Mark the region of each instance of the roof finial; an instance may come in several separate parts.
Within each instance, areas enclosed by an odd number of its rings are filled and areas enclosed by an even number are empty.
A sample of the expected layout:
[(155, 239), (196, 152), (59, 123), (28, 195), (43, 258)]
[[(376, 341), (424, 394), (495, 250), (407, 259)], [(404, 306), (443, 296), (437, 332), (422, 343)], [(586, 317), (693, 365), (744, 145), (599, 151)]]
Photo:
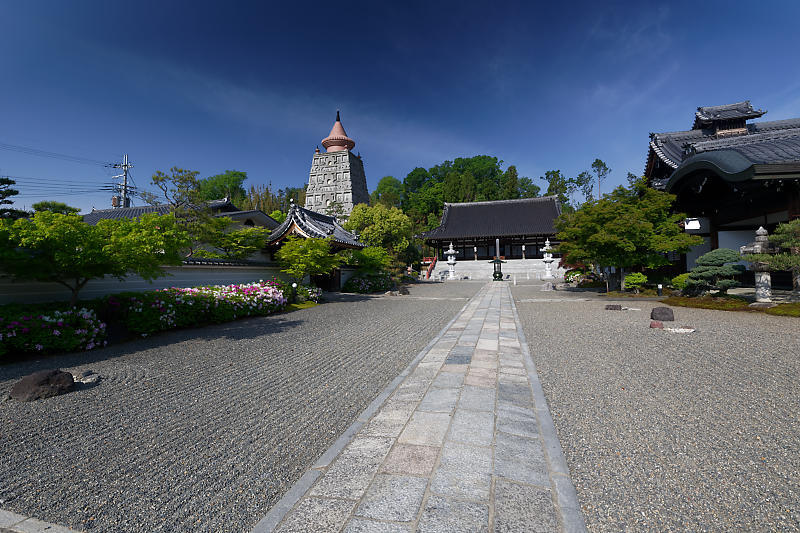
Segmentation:
[(337, 110), (336, 121), (340, 121), (340, 112), (338, 108)]
[(348, 137), (341, 123), (339, 110), (337, 110), (336, 120), (330, 133), (321, 143), (323, 146), (329, 152), (345, 150), (352, 150), (356, 143)]

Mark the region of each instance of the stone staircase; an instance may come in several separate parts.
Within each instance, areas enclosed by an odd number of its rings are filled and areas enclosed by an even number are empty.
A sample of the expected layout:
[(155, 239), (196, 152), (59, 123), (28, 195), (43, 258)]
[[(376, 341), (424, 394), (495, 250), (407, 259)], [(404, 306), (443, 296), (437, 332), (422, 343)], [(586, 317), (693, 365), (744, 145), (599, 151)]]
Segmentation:
[[(505, 279), (512, 279), (516, 276), (516, 280), (540, 280), (545, 274), (545, 265), (542, 259), (514, 259), (503, 263), (502, 270)], [(488, 260), (464, 260), (456, 262), (455, 269), (456, 276), (460, 279), (485, 280), (492, 280), (493, 266)], [(447, 277), (448, 265), (446, 261), (440, 259), (431, 275), (431, 280), (440, 280)], [(557, 268), (559, 260), (557, 258), (552, 264), (553, 275), (558, 279), (562, 279), (566, 270)]]

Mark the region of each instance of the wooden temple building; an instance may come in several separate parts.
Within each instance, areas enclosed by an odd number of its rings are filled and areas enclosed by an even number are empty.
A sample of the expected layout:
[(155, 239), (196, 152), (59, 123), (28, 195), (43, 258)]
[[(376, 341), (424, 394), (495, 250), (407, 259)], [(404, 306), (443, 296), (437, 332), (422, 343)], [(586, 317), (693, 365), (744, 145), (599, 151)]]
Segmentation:
[(753, 108), (749, 101), (732, 104), (697, 108), (690, 130), (651, 134), (645, 174), (650, 186), (676, 195), (675, 209), (688, 215), (685, 231), (703, 236), (705, 243), (686, 254), (684, 268), (691, 268), (698, 256), (714, 248), (738, 248), (754, 240), (754, 232), (760, 225), (772, 232), (777, 224), (800, 217), (800, 118), (774, 121), (750, 122), (763, 116), (767, 111)]
[[(490, 259), (498, 256), (502, 259), (542, 259), (541, 249), (548, 238), (555, 245), (555, 235), (554, 220), (562, 213), (556, 196), (547, 196), (538, 198), (460, 203), (445, 203), (440, 226), (421, 235), (427, 244), (434, 248), (439, 261), (447, 259), (441, 254), (452, 243), (459, 261)], [(499, 238), (499, 250), (495, 249)]]

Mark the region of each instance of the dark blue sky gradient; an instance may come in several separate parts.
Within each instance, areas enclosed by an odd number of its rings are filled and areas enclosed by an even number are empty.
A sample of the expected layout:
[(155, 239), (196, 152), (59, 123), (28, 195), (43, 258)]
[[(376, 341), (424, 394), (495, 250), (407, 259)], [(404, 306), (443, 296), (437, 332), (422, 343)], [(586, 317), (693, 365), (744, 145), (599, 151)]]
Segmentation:
[[(795, 2), (740, 2), (386, 3), (282, 3), (117, 1), (0, 2), (0, 142), (112, 162), (129, 152), (136, 186), (146, 187), (153, 172), (176, 165), (210, 175), (232, 168), (248, 172), (248, 183), (272, 183), (275, 188), (305, 184), (314, 148), (329, 131), (337, 108), (341, 109), (343, 124), (363, 156), (370, 189), (386, 174), (402, 178), (416, 166), (428, 167), (456, 157), (489, 154), (516, 165), (522, 176), (537, 178), (553, 168), (575, 176), (599, 156), (613, 169), (607, 187), (624, 182), (627, 171), (643, 172), (649, 132), (689, 129), (695, 107), (750, 99), (755, 106), (769, 110), (763, 121), (800, 116), (799, 4)], [(114, 172), (99, 166), (0, 150), (0, 175), (20, 176), (18, 208), (42, 199), (62, 200), (86, 210), (110, 207), (110, 194), (97, 191)]]

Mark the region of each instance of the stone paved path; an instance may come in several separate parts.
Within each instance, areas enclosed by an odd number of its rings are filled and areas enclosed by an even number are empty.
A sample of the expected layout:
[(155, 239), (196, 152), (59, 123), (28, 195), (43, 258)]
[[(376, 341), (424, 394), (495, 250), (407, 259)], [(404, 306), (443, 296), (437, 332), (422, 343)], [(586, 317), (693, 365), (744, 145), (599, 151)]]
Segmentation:
[(506, 283), (488, 283), (465, 307), (339, 440), (257, 525), (253, 533), (272, 531), (357, 532), (544, 531), (585, 531), (583, 518), (538, 377)]

